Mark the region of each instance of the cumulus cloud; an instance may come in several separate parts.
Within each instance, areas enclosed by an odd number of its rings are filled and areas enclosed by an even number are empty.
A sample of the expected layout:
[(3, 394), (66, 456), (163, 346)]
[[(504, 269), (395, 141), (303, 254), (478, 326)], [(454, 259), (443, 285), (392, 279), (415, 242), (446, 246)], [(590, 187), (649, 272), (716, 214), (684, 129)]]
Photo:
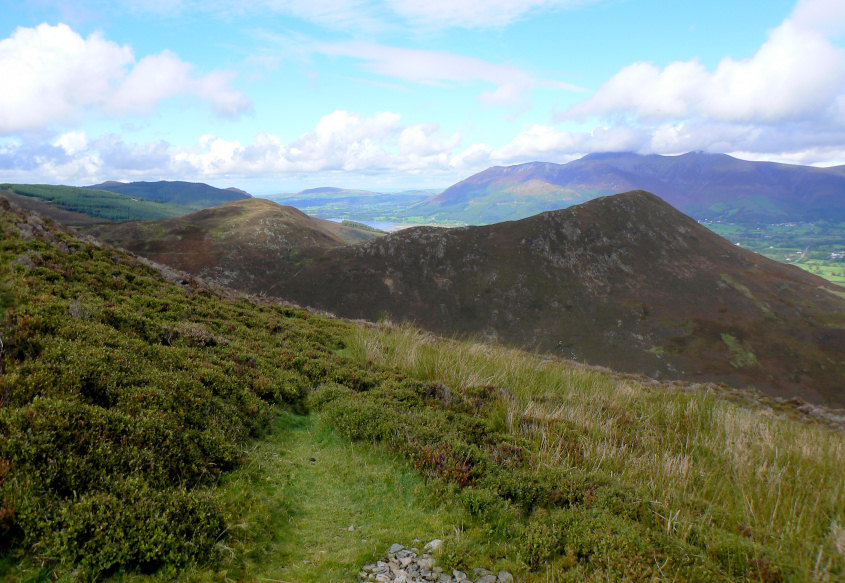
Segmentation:
[(218, 114), (236, 116), (249, 107), (249, 100), (241, 93), (231, 88), (232, 75), (217, 71), (198, 76), (192, 66), (168, 51), (136, 61), (131, 47), (107, 40), (97, 33), (84, 38), (66, 25), (42, 24), (34, 28), (19, 27), (9, 38), (0, 41), (0, 79), (8, 80), (7, 86), (0, 94), (0, 134), (44, 128), (56, 123), (69, 121), (87, 112), (146, 112), (165, 99), (177, 96), (193, 97), (209, 103)]
[[(822, 30), (845, 18), (843, 8), (833, 8), (832, 4), (842, 4), (825, 0), (807, 0), (799, 4), (791, 17), (769, 33), (768, 39), (752, 57), (742, 60), (724, 58), (713, 71), (709, 71), (696, 60), (677, 62), (661, 68), (651, 63), (639, 62), (625, 67), (599, 88), (593, 96), (569, 109), (564, 116), (577, 118), (595, 115), (624, 114), (649, 122), (691, 118), (708, 119), (721, 122), (758, 123), (776, 123), (824, 116), (845, 92), (845, 53), (825, 36)], [(823, 11), (832, 7), (830, 19), (822, 19)]]
[(133, 144), (114, 134), (91, 138), (83, 132), (67, 132), (56, 137), (49, 145), (29, 144), (17, 141), (0, 144), (0, 174), (3, 180), (26, 180), (26, 176), (38, 175), (41, 180), (67, 181), (73, 183), (91, 183), (108, 179), (197, 178), (271, 176), (332, 172), (354, 173), (363, 175), (386, 172), (414, 173), (451, 170), (450, 156), (460, 143), (460, 134), (441, 135), (438, 123), (404, 123), (399, 115), (392, 112), (383, 112), (369, 117), (340, 110), (322, 117), (313, 129), (286, 143), (277, 136), (266, 132), (258, 133), (249, 144), (209, 134), (202, 136), (193, 145), (178, 147), (163, 141)]

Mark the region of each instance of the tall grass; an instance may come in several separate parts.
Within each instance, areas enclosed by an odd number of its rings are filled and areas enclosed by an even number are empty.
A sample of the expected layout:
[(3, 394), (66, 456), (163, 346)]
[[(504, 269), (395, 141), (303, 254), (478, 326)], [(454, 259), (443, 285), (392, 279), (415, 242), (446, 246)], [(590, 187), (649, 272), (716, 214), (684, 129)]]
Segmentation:
[(648, 383), (556, 359), (497, 346), (440, 339), (410, 327), (385, 323), (374, 329), (355, 329), (347, 349), (358, 362), (390, 366), (417, 378), (444, 383), (457, 390), (487, 384), (501, 389), (498, 417), (509, 432), (530, 439), (537, 449), (536, 467), (576, 468), (620, 481), (647, 496), (656, 519), (670, 533), (685, 540), (695, 535), (697, 525), (708, 524), (746, 536), (781, 552), (814, 581), (835, 581), (845, 570), (845, 435), (840, 431), (778, 412), (770, 407), (732, 402), (708, 387)]

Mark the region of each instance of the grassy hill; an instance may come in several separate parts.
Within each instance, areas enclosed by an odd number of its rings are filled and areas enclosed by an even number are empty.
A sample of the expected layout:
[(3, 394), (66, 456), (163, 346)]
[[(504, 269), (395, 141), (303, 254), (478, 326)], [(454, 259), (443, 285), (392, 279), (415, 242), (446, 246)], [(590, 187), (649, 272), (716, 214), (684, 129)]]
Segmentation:
[(442, 340), (408, 327), (358, 325), (257, 298), (244, 298), (181, 275), (155, 269), (122, 252), (86, 243), (46, 221), (0, 202), (0, 368), (2, 375), (0, 418), (0, 576), (5, 581), (114, 579), (120, 581), (355, 581), (360, 567), (386, 555), (388, 543), (443, 538), (436, 560), (445, 568), (508, 568), (523, 583), (578, 581), (840, 581), (845, 573), (845, 439), (832, 412), (709, 385), (661, 384), (590, 368), (567, 361), (479, 344)]
[(322, 250), (368, 240), (384, 234), (371, 229), (341, 224), (309, 216), (290, 206), (283, 206), (266, 199), (252, 198), (227, 203), (175, 218), (152, 221), (135, 221), (116, 224), (104, 224), (85, 227), (83, 231), (156, 261), (223, 284), (236, 284), (248, 281), (256, 293), (270, 291), (275, 282), (266, 280), (265, 273), (294, 275), (301, 263)]
[(148, 220), (178, 216), (190, 212), (189, 208), (179, 205), (137, 199), (130, 196), (95, 189), (56, 185), (0, 184), (0, 197), (5, 192), (12, 197), (14, 201), (26, 205), (27, 201), (21, 201), (21, 197), (29, 198), (36, 202), (38, 211), (54, 214), (42, 203), (46, 203), (61, 212), (53, 217), (72, 225), (88, 224), (88, 217), (102, 221)]
[[(375, 320), (386, 315), (445, 334), (469, 335), (658, 378), (724, 382), (737, 387), (752, 386), (780, 397), (798, 396), (819, 404), (845, 407), (845, 293), (819, 278), (745, 250), (720, 237), (651, 194), (639, 191), (597, 199), (581, 205), (512, 222), (454, 229), (427, 227), (404, 230), (357, 245), (281, 245), (254, 238), (221, 218), (226, 205), (202, 213), (209, 220), (183, 228), (184, 217), (137, 226), (162, 232), (131, 231), (134, 225), (108, 226), (91, 231), (109, 241), (182, 270), (254, 293), (270, 294), (351, 318)], [(310, 234), (311, 222), (293, 222), (260, 229), (293, 240), (296, 228)]]
[(220, 189), (204, 183), (197, 183), (181, 181), (133, 182), (123, 182), (110, 181), (91, 186), (89, 188), (109, 191), (141, 199), (186, 206), (194, 210), (211, 207), (228, 202), (250, 198), (250, 194), (236, 188)]

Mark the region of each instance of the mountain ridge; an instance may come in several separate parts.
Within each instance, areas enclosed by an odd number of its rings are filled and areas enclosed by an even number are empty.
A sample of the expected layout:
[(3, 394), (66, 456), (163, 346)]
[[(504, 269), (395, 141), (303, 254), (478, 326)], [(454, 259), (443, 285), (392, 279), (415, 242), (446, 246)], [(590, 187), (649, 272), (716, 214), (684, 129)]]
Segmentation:
[(214, 187), (207, 184), (183, 181), (170, 181), (162, 180), (153, 182), (146, 181), (126, 182), (109, 181), (86, 187), (93, 189), (105, 190), (153, 201), (179, 204), (197, 209), (205, 208), (226, 202), (253, 197), (245, 191), (233, 187), (225, 189)]
[[(252, 293), (269, 294), (346, 317), (374, 320), (384, 316), (413, 322), (436, 333), (465, 335), (546, 352), (653, 377), (722, 382), (739, 387), (752, 385), (777, 397), (801, 396), (819, 404), (845, 406), (845, 298), (836, 286), (795, 267), (780, 264), (730, 244), (650, 192), (636, 191), (596, 199), (578, 206), (493, 225), (454, 228), (414, 227), (357, 245), (315, 246), (287, 255), (268, 249), (260, 262), (239, 261), (240, 274), (215, 272), (215, 256), (205, 256), (203, 265), (181, 265), (165, 253), (150, 258)], [(105, 240), (121, 246), (120, 238), (105, 236)]]
[(294, 207), (280, 205), (267, 199), (251, 198), (233, 201), (170, 219), (82, 227), (83, 232), (119, 245), (132, 252), (183, 271), (227, 285), (238, 281), (243, 288), (265, 269), (264, 264), (273, 265), (277, 271), (294, 266), (301, 256), (308, 256), (318, 250), (360, 242), (379, 236), (378, 232), (363, 230), (307, 215)]
[[(640, 189), (653, 192), (680, 210), (698, 219), (774, 223), (786, 220), (845, 220), (845, 173), (836, 167), (822, 168), (766, 162), (745, 161), (728, 155), (693, 152), (677, 156), (641, 155), (628, 152), (592, 153), (568, 163), (532, 162), (510, 166), (495, 166), (461, 181), (414, 208), (413, 212), (481, 224), (515, 219), (617, 192)], [(513, 187), (530, 180), (546, 184), (547, 194), (532, 199), (514, 194)]]

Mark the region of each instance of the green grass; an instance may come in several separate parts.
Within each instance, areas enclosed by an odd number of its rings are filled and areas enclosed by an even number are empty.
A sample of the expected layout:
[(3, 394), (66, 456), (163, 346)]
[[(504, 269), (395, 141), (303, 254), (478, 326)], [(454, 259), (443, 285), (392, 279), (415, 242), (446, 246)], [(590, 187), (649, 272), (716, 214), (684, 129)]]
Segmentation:
[(193, 207), (138, 199), (132, 197), (103, 190), (55, 185), (0, 184), (0, 189), (5, 189), (20, 195), (34, 197), (51, 203), (65, 210), (86, 214), (92, 217), (110, 221), (149, 220), (180, 216), (197, 209)]
[[(293, 420), (283, 419), (282, 428), (257, 447), (252, 456), (252, 465), (222, 485), (221, 494), (233, 508), (254, 510), (252, 521), (247, 514), (244, 528), (253, 530), (240, 536), (251, 538), (251, 550), (237, 573), (227, 572), (228, 576), (303, 582), (338, 581), (355, 581), (361, 566), (385, 557), (387, 548), (394, 542), (420, 546), (431, 539), (452, 537), (468, 520), (460, 506), (449, 500), (440, 499), (418, 474), (394, 453), (379, 445), (348, 442), (314, 416)], [(248, 490), (242, 487), (243, 478), (251, 475), (253, 487)], [(267, 517), (267, 508), (279, 509)], [(270, 539), (263, 533), (273, 533)]]
[(514, 396), (493, 406), (488, 414), (510, 435), (529, 440), (538, 453), (534, 461), (537, 473), (553, 467), (575, 474), (584, 472), (635, 490), (638, 498), (648, 500), (650, 517), (675, 539), (691, 543), (709, 528), (738, 545), (746, 538), (764, 547), (766, 560), (781, 564), (781, 576), (788, 580), (838, 581), (845, 571), (845, 439), (841, 433), (816, 424), (799, 422), (772, 409), (736, 404), (709, 392), (706, 387), (692, 391), (672, 391), (526, 353), (478, 344), (442, 341), (409, 328), (382, 326), (379, 333), (359, 331), (349, 348), (359, 361), (389, 365), (418, 378), (442, 382), (454, 390), (482, 385), (501, 387)]
[(443, 538), (442, 566), (507, 568), (523, 583), (578, 581), (841, 581), (845, 570), (845, 436), (777, 401), (733, 402), (716, 387), (648, 383), (548, 357), (476, 343), (444, 340), (402, 325), (359, 326), (289, 307), (169, 282), (121, 252), (85, 244), (68, 235), (38, 230), (21, 215), (0, 213), (0, 402), (0, 579), (11, 581), (58, 580), (353, 581), (359, 567), (384, 555), (390, 543)]

